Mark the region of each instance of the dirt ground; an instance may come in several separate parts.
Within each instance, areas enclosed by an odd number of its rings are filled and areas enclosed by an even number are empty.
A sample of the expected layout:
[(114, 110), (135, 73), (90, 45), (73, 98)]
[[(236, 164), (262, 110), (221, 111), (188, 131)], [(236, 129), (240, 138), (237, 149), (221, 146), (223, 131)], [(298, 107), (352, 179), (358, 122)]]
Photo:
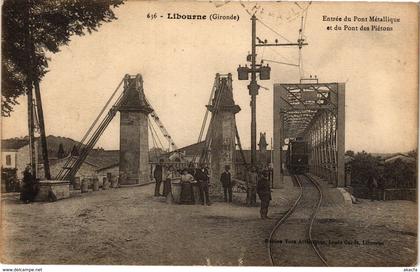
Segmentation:
[[(90, 193), (52, 203), (19, 204), (17, 195), (3, 195), (2, 204), (3, 254), (2, 259), (3, 263), (102, 264), (152, 265), (163, 264), (186, 265), (269, 265), (265, 245), (265, 240), (275, 220), (262, 221), (259, 217), (259, 207), (245, 207), (237, 202), (242, 202), (245, 194), (235, 194), (233, 205), (217, 201), (212, 206), (192, 205), (171, 205), (166, 203), (164, 198), (153, 197), (153, 184), (142, 187), (122, 188)], [(287, 206), (288, 199), (279, 196), (272, 206)]]
[[(258, 207), (246, 207), (242, 204), (246, 195), (242, 193), (236, 193), (232, 204), (217, 202), (211, 206), (191, 205), (168, 205), (164, 198), (153, 197), (153, 184), (141, 187), (121, 188), (89, 193), (52, 203), (41, 203), (23, 204), (19, 203), (17, 194), (2, 194), (2, 263), (63, 264), (186, 265), (242, 265), (263, 266), (270, 265), (265, 242), (276, 220), (260, 220)], [(417, 221), (417, 204), (408, 201), (372, 202), (366, 201), (350, 207), (333, 205), (323, 207), (314, 227), (314, 239), (332, 239), (336, 240), (369, 238), (384, 241), (384, 246), (355, 247), (349, 246), (319, 246), (333, 265), (409, 265), (416, 259)], [(287, 210), (298, 193), (297, 188), (287, 187), (273, 191), (273, 199), (269, 215), (277, 219)]]
[(323, 207), (319, 215), (319, 219), (315, 221), (313, 232), (314, 238), (328, 242), (318, 246), (324, 254), (330, 266), (403, 266), (407, 267), (416, 265), (417, 261), (417, 220), (418, 212), (416, 203), (409, 201), (379, 201), (361, 200), (361, 204), (354, 204), (351, 209), (340, 207)]

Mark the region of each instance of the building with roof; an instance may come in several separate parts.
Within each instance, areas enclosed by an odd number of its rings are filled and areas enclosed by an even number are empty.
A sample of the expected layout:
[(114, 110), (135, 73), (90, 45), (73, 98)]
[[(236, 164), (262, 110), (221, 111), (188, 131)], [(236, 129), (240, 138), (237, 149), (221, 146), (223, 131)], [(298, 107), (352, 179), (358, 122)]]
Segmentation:
[[(13, 138), (11, 139), (1, 141), (1, 162), (2, 168), (11, 169), (16, 169), (17, 173), (17, 178), (20, 179), (24, 176), (22, 173), (27, 165), (30, 163), (29, 150), (29, 138)], [(38, 163), (38, 139), (36, 139), (35, 144), (35, 154), (37, 165)]]
[(400, 160), (406, 163), (415, 163), (416, 161), (416, 159), (405, 154), (400, 153), (396, 153), (389, 156), (387, 156), (383, 158), (385, 163), (391, 163), (397, 160)]

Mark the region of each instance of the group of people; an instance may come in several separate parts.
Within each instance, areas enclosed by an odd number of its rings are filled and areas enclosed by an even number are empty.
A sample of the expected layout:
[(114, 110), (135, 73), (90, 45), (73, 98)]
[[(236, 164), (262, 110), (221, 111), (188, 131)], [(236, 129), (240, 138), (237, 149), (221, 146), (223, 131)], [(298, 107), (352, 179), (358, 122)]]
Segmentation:
[(261, 203), (260, 215), (262, 219), (266, 219), (270, 217), (267, 216), (268, 212), (269, 203), (271, 200), (270, 173), (269, 167), (263, 167), (259, 168), (254, 166), (252, 166), (247, 169), (247, 172), (245, 178), (246, 183), (247, 195), (246, 202), (248, 206), (256, 206), (256, 197), (258, 193)]
[[(211, 205), (209, 194), (209, 180), (210, 180), (208, 168), (203, 164), (197, 168), (191, 163), (187, 169), (177, 170), (171, 165), (164, 167), (161, 162), (154, 168), (154, 177), (156, 182), (155, 189), (155, 196), (170, 196), (171, 188), (171, 181), (175, 179), (179, 179), (181, 183), (181, 189), (180, 204), (194, 204), (200, 201), (202, 205)], [(271, 199), (270, 176), (270, 172), (267, 167), (263, 168), (252, 167), (248, 169), (245, 179), (247, 190), (247, 197), (246, 202), (248, 206), (256, 206), (256, 196), (258, 195), (261, 201), (260, 215), (262, 219), (267, 219), (268, 209)], [(230, 166), (226, 165), (220, 177), (220, 181), (223, 189), (225, 202), (232, 202), (234, 181), (232, 177)], [(199, 192), (199, 199), (194, 199), (194, 186)], [(163, 182), (163, 194), (160, 193), (160, 188)]]
[[(211, 205), (209, 194), (209, 172), (207, 167), (203, 164), (198, 168), (195, 168), (191, 163), (188, 168), (182, 169), (181, 171), (177, 170), (171, 165), (166, 168), (163, 167), (161, 163), (155, 166), (154, 177), (156, 182), (155, 189), (155, 196), (162, 196), (169, 197), (171, 190), (171, 181), (175, 179), (180, 179), (181, 183), (181, 195), (180, 200), (182, 204), (193, 204), (196, 202), (200, 201), (202, 205)], [(193, 186), (196, 186), (199, 192), (199, 199), (194, 199)], [(163, 181), (163, 194), (160, 194), (160, 188)]]
[[(256, 197), (258, 193), (261, 203), (260, 211), (260, 215), (262, 219), (269, 219), (268, 212), (269, 204), (272, 198), (271, 196), (270, 179), (270, 170), (266, 167), (259, 169), (255, 166), (248, 168), (245, 179), (247, 192), (247, 196), (246, 201), (248, 206), (256, 206)], [(232, 202), (232, 190), (233, 184), (229, 165), (225, 165), (225, 171), (221, 175), (220, 180), (222, 184), (224, 192), (224, 198), (225, 202)]]

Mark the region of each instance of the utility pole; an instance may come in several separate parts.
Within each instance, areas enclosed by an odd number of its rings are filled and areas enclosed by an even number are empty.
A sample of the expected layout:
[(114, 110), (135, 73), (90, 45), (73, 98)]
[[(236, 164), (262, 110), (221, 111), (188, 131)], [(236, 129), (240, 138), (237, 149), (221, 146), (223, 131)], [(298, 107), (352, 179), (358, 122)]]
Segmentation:
[(38, 79), (34, 79), (34, 86), (35, 94), (37, 109), (39, 120), (40, 135), (41, 143), (42, 154), (43, 158), (44, 172), (45, 179), (50, 180), (51, 178), (49, 163), (48, 153), (47, 142), (46, 138), (45, 127), (43, 111), (41, 97), (39, 83)]
[(37, 172), (37, 166), (36, 161), (37, 161), (35, 149), (34, 124), (34, 118), (33, 81), (32, 82), (33, 74), (32, 65), (31, 61), (32, 56), (30, 51), (31, 47), (29, 23), (30, 11), (30, 5), (28, 0), (26, 3), (25, 10), (26, 14), (24, 23), (25, 25), (25, 37), (24, 35), (25, 42), (26, 56), (29, 63), (28, 64), (27, 76), (26, 80), (27, 94), (28, 120), (28, 125), (29, 147), (29, 154), (31, 169), (31, 174), (36, 178)]
[(251, 96), (251, 165), (255, 167), (256, 161), (256, 96), (258, 95), (259, 87), (256, 80), (256, 72), (257, 74), (256, 67), (256, 18), (254, 14), (251, 19), (252, 23), (252, 39), (251, 43), (252, 47), (251, 60), (251, 81), (249, 85), (248, 84), (249, 93)]
[(304, 43), (304, 39), (300, 37), (296, 43), (285, 43), (283, 44), (275, 43), (268, 44), (266, 39), (263, 43), (258, 37), (259, 44), (256, 44), (257, 37), (256, 34), (256, 23), (257, 19), (254, 13), (251, 18), (252, 25), (251, 50), (251, 54), (247, 56), (247, 61), (251, 63), (251, 67), (247, 67), (247, 64), (243, 67), (239, 66), (237, 70), (239, 80), (249, 80), (249, 74), (251, 74), (250, 84), (248, 85), (249, 93), (251, 97), (251, 162), (251, 166), (256, 166), (257, 161), (256, 154), (256, 99), (260, 87), (257, 82), (257, 74), (259, 74), (260, 80), (269, 80), (270, 78), (271, 67), (267, 65), (263, 66), (262, 61), (260, 65), (256, 63), (256, 46), (299, 46), (300, 49), (303, 45), (307, 45), (307, 43)]
[[(30, 98), (32, 107), (28, 109), (28, 120), (30, 144), (29, 143), (31, 162), (33, 174), (36, 178), (36, 172), (37, 168), (36, 161), (37, 161), (35, 149), (34, 131), (35, 127), (34, 120), (33, 92), (35, 93), (36, 109), (39, 118), (40, 140), (43, 160), (44, 172), (44, 176), (47, 180), (51, 179), (50, 169), (49, 164), (47, 143), (45, 129), (44, 117), (38, 76), (36, 66), (36, 55), (34, 42), (30, 26), (31, 10), (32, 0), (27, 0), (27, 17), (25, 21), (26, 25), (26, 44), (28, 63), (28, 101)], [(28, 108), (29, 106), (29, 100), (28, 102)]]
[(34, 111), (33, 98), (33, 94), (31, 86), (28, 84), (27, 96), (28, 118), (28, 123), (29, 145), (29, 155), (31, 168), (31, 172), (34, 177), (36, 177), (37, 168), (36, 161), (35, 143), (34, 132)]

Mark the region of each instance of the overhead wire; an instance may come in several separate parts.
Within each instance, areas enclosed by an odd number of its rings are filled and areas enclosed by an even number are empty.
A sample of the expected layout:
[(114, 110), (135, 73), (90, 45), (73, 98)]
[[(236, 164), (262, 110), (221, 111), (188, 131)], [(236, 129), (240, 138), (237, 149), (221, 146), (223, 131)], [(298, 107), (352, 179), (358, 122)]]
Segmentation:
[[(219, 107), (222, 97), (224, 90), (227, 86), (222, 82), (222, 84), (218, 85), (217, 84), (218, 92), (215, 89), (215, 102), (213, 106), (214, 110), (211, 116), (208, 128), (205, 137), (205, 146), (203, 147), (199, 161), (200, 164), (208, 162), (207, 161), (207, 159), (208, 151), (210, 147), (212, 140), (212, 136), (213, 122), (215, 118), (219, 111)], [(194, 155), (193, 161), (195, 161), (195, 157)], [(219, 79), (219, 77), (217, 77), (217, 82)]]
[[(208, 113), (209, 115), (209, 111), (206, 107), (204, 118), (202, 124), (197, 142), (198, 143), (202, 141), (203, 134), (207, 123)], [(216, 76), (215, 80), (213, 84), (212, 90), (208, 101), (208, 105), (212, 105), (211, 104), (213, 97), (214, 94), (217, 87), (216, 87), (218, 83), (217, 82), (219, 78), (219, 76)]]
[(262, 59), (263, 61), (275, 63), (280, 64), (291, 66), (298, 67), (300, 67), (300, 65), (296, 64), (289, 63), (277, 61), (268, 59)]
[(154, 135), (153, 130), (151, 126), (151, 121), (149, 117), (148, 118), (148, 124), (149, 128), (152, 138), (152, 140), (154, 148), (154, 153), (156, 161), (158, 161), (158, 157), (157, 150), (158, 146)]
[(154, 127), (152, 122), (149, 122), (149, 123), (151, 126), (153, 132), (155, 133), (156, 137), (159, 142), (160, 146), (162, 149), (163, 151), (164, 149), (164, 147), (161, 141), (159, 136), (158, 136), (157, 132)]
[[(301, 21), (301, 26), (299, 32), (299, 40), (303, 40), (306, 39), (305, 32), (306, 24), (307, 20), (307, 16), (308, 10), (311, 4), (311, 2), (310, 1), (308, 5), (306, 8), (302, 10)], [(299, 51), (299, 74), (301, 79), (304, 78), (305, 74), (304, 67), (304, 63), (302, 49), (300, 46)]]
[(290, 43), (292, 43), (292, 41), (287, 38), (283, 35), (279, 33), (279, 32), (275, 30), (271, 27), (262, 21), (262, 19), (257, 17), (257, 22), (258, 22), (276, 34), (283, 39)]

